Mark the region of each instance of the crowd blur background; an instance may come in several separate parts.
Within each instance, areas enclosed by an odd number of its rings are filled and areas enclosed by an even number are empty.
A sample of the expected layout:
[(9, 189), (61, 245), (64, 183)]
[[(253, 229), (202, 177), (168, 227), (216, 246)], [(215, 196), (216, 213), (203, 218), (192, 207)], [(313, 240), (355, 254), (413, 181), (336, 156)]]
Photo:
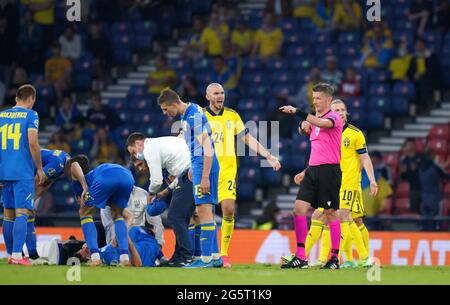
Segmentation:
[[(24, 83), (32, 83), (38, 90), (36, 109), (41, 119), (41, 146), (51, 149), (61, 149), (73, 155), (84, 153), (92, 159), (92, 167), (108, 161), (129, 166), (124, 141), (130, 132), (141, 131), (152, 137), (170, 135), (173, 121), (163, 116), (156, 103), (156, 97), (162, 88), (171, 87), (181, 95), (183, 100), (206, 106), (205, 89), (209, 82), (220, 82), (226, 90), (226, 105), (237, 110), (245, 121), (280, 121), (278, 147), (283, 168), (279, 174), (261, 166), (259, 157), (240, 157), (237, 226), (264, 229), (291, 227), (290, 206), (283, 203), (282, 195), (293, 193), (292, 176), (304, 169), (309, 156), (309, 140), (297, 133), (297, 120), (279, 113), (276, 108), (289, 103), (314, 113), (311, 89), (316, 82), (325, 81), (334, 85), (338, 96), (346, 100), (350, 122), (365, 131), (368, 143), (375, 142), (396, 125), (414, 121), (415, 116), (426, 115), (449, 101), (450, 69), (450, 6), (447, 0), (413, 0), (381, 1), (381, 22), (368, 22), (366, 1), (346, 0), (234, 0), (224, 1), (202, 0), (81, 0), (81, 22), (67, 22), (65, 0), (0, 0), (0, 108), (13, 107), (16, 89)], [(424, 138), (406, 138), (400, 150), (387, 152), (369, 149), (383, 191), (376, 199), (365, 196), (368, 225), (378, 229), (448, 230), (450, 206), (449, 160), (450, 124), (436, 124)], [(61, 178), (44, 197), (38, 213), (41, 224), (61, 224), (77, 218), (77, 207), (67, 180)], [(134, 173), (138, 185), (147, 188), (148, 177)], [(367, 187), (366, 177), (362, 186)]]

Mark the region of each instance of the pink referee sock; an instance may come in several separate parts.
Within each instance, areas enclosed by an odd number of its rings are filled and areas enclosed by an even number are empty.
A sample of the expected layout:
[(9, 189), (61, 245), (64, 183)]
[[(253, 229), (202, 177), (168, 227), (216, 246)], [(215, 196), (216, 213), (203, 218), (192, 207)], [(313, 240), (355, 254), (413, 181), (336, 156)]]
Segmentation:
[(294, 215), (294, 224), (296, 236), (297, 243), (297, 247), (296, 256), (302, 260), (306, 260), (305, 249), (305, 243), (307, 231), (307, 223), (306, 216), (300, 216)]
[(340, 242), (341, 236), (341, 232), (340, 221), (336, 220), (330, 223), (329, 224), (330, 233), (331, 239), (331, 255), (339, 257)]

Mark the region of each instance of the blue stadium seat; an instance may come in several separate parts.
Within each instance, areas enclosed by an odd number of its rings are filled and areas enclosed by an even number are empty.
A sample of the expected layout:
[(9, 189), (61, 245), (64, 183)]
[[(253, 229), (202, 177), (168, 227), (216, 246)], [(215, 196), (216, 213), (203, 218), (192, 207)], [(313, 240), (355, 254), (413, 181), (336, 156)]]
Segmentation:
[(129, 90), (128, 92), (128, 96), (131, 97), (143, 97), (148, 95), (148, 87), (145, 85), (132, 85)]
[(370, 85), (369, 90), (369, 94), (372, 96), (385, 96), (390, 94), (391, 90), (390, 91), (390, 87), (388, 84), (380, 83), (374, 83)]
[(391, 112), (396, 115), (407, 115), (409, 112), (409, 102), (407, 97), (397, 96), (399, 97), (393, 97), (391, 100)]
[(390, 75), (389, 71), (382, 69), (372, 69), (374, 70), (369, 70), (367, 74), (370, 82), (372, 83), (377, 82), (386, 82), (390, 80)]
[(250, 181), (240, 181), (238, 182), (237, 191), (237, 200), (240, 201), (253, 201), (255, 196), (256, 186), (256, 184)]
[(258, 71), (245, 71), (241, 79), (243, 83), (248, 84), (265, 84), (269, 81), (268, 80), (265, 73)]
[(50, 192), (54, 195), (70, 196), (72, 194), (72, 190), (71, 183), (66, 179), (58, 179), (52, 186)]
[(321, 31), (319, 31), (314, 34), (313, 42), (316, 43), (316, 47), (319, 46), (329, 46), (331, 43), (331, 35), (329, 31), (325, 30)]
[(175, 21), (174, 25), (179, 26), (177, 27), (190, 26), (192, 22), (192, 10), (188, 7), (179, 7), (177, 6)]
[[(300, 69), (295, 72), (295, 76), (294, 78), (295, 80), (298, 84), (300, 86), (302, 85), (308, 81), (309, 77), (309, 70)], [(300, 91), (300, 87), (298, 88)]]
[(273, 86), (272, 90), (272, 94), (275, 96), (277, 96), (281, 94), (293, 95), (297, 93), (299, 89), (295, 86), (288, 83), (289, 84), (277, 84)]
[(339, 35), (339, 36), (338, 40), (340, 44), (351, 44), (354, 46), (359, 44), (360, 42), (360, 36), (358, 32), (341, 32)]
[(71, 150), (71, 154), (73, 155), (84, 154), (89, 155), (89, 154), (91, 147), (91, 143), (88, 142), (88, 141), (81, 139), (80, 140), (76, 140), (70, 141), (69, 146), (70, 144)]
[(371, 111), (367, 118), (368, 124), (368, 128), (371, 129), (380, 129), (384, 127), (384, 113), (380, 111)]
[(287, 84), (293, 82), (295, 78), (294, 79), (294, 74), (286, 71), (276, 71), (270, 74), (270, 82), (274, 84)]
[(133, 39), (133, 49), (135, 49), (137, 51), (144, 51), (151, 50), (152, 46), (152, 35), (148, 34), (138, 34), (135, 37), (134, 41)]
[(149, 137), (153, 137), (160, 136), (160, 129), (158, 126), (154, 125), (153, 125), (143, 124), (145, 125), (140, 125), (140, 126), (137, 131), (143, 133)]
[(413, 83), (409, 82), (396, 82), (393, 87), (392, 94), (396, 97), (402, 97), (406, 96), (410, 99), (414, 99), (415, 97), (415, 88)]
[(288, 46), (287, 51), (286, 53), (288, 57), (308, 56), (310, 55), (310, 49), (303, 45), (292, 45), (292, 44)]
[(323, 62), (325, 57), (334, 55), (335, 56), (338, 52), (338, 48), (334, 45), (328, 44), (324, 44), (320, 43), (315, 45), (315, 50), (314, 54), (316, 58), (320, 58)]
[(251, 167), (241, 167), (238, 173), (239, 181), (251, 181), (259, 185), (262, 180), (261, 169), (259, 166), (255, 166)]
[(278, 26), (281, 27), (282, 30), (284, 34), (286, 34), (298, 32), (299, 28), (298, 20), (295, 18), (283, 18), (278, 22)]
[(193, 13), (198, 14), (204, 14), (209, 12), (212, 2), (212, 0), (192, 0), (191, 6), (192, 8)]
[(122, 47), (118, 47), (114, 48), (113, 55), (113, 61), (115, 64), (122, 65), (129, 64), (131, 61), (131, 48), (128, 46), (124, 46)]
[(263, 180), (262, 178), (261, 185), (263, 186), (267, 186), (271, 187), (279, 185), (281, 185), (282, 181), (282, 171), (275, 171), (271, 168), (262, 168), (262, 174)]
[(137, 36), (138, 35), (148, 35), (153, 36), (155, 33), (155, 25), (153, 22), (149, 21), (138, 21), (134, 23), (134, 30)]
[(350, 123), (355, 125), (360, 128), (366, 128), (368, 124), (367, 125), (366, 116), (367, 112), (363, 109), (359, 108), (361, 109), (355, 109), (350, 112), (349, 121)]
[(310, 70), (313, 65), (314, 65), (314, 61), (313, 58), (307, 57), (297, 57), (293, 58), (289, 58), (289, 69), (293, 70), (295, 72), (297, 69)]
[(287, 66), (284, 60), (278, 59), (270, 59), (267, 64), (266, 69), (270, 71), (281, 70), (283, 70), (287, 68)]
[(284, 162), (287, 167), (286, 169), (289, 173), (296, 174), (300, 172), (306, 168), (307, 160), (306, 155), (304, 154), (298, 153), (294, 155), (292, 155)]
[(128, 99), (128, 108), (139, 113), (142, 111), (149, 111), (153, 109), (155, 109), (155, 102), (149, 98), (145, 97), (134, 97)]
[(389, 112), (391, 108), (390, 98), (387, 96), (383, 96), (385, 95), (381, 96), (372, 96), (369, 100), (369, 111), (381, 111), (385, 113)]
[(257, 98), (263, 98), (269, 95), (270, 90), (271, 89), (264, 85), (255, 85), (248, 87), (247, 93), (251, 96)]
[(264, 99), (242, 99), (238, 102), (237, 107), (237, 111), (258, 110), (264, 108)]
[(105, 100), (107, 105), (112, 108), (116, 110), (122, 110), (127, 108), (128, 104), (126, 99), (120, 98), (110, 98)]
[(119, 34), (129, 34), (132, 30), (131, 24), (127, 22), (113, 22), (111, 26), (111, 30), (114, 35)]
[(54, 196), (53, 199), (55, 209), (55, 213), (61, 213), (74, 212), (74, 215), (76, 215), (75, 212), (79, 210), (79, 206), (75, 200), (73, 196)]
[(126, 122), (130, 120), (132, 113), (127, 109), (121, 109), (116, 111), (118, 115), (121, 119), (121, 120)]

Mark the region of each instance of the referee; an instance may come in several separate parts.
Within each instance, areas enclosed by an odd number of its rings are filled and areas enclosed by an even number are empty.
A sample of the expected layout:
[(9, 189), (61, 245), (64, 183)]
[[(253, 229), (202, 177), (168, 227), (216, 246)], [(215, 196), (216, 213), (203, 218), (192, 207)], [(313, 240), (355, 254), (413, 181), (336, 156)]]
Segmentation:
[(323, 208), (330, 228), (331, 242), (331, 256), (323, 269), (339, 269), (339, 252), (341, 229), (337, 211), (339, 207), (339, 196), (342, 174), (340, 167), (341, 145), (343, 122), (339, 114), (331, 111), (331, 106), (334, 90), (332, 86), (326, 83), (319, 83), (313, 87), (313, 103), (316, 110), (316, 115), (309, 114), (292, 106), (282, 106), (279, 111), (289, 114), (296, 114), (302, 118), (302, 129), (311, 128), (310, 138), (311, 146), (311, 152), (308, 166), (298, 192), (294, 210), (294, 224), (297, 242), (296, 256), (290, 261), (281, 265), (281, 268), (293, 268), (308, 269), (308, 260), (305, 254), (305, 241), (308, 230), (306, 215), (310, 207), (315, 209)]

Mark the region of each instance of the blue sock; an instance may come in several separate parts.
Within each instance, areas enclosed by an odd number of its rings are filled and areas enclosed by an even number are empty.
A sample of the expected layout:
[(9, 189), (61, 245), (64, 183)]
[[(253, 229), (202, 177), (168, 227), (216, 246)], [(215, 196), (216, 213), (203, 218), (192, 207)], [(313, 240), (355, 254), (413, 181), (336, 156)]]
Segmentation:
[(189, 224), (188, 231), (190, 246), (191, 253), (194, 254), (195, 250), (195, 224)]
[(17, 214), (14, 222), (13, 233), (13, 247), (12, 254), (18, 253), (22, 254), (23, 247), (25, 243), (27, 232), (27, 222), (28, 216), (25, 214), (18, 213), (20, 214)]
[(196, 225), (195, 228), (195, 243), (194, 256), (201, 256), (201, 245), (200, 241), (201, 229), (201, 225)]
[(9, 255), (13, 254), (12, 253), (13, 245), (13, 234), (14, 220), (4, 218), (3, 221), (2, 227), (3, 231), (3, 235), (6, 247), (6, 250)]
[(214, 225), (215, 229), (213, 234), (212, 243), (212, 253), (217, 254), (219, 253), (218, 239), (217, 236), (217, 225), (214, 221)]
[(100, 251), (98, 249), (97, 232), (92, 216), (86, 216), (81, 218), (81, 225), (84, 237), (88, 247), (91, 253), (92, 254)]
[(212, 241), (215, 230), (214, 222), (210, 222), (212, 223), (201, 224), (201, 233), (200, 237), (201, 249), (201, 253), (202, 257), (211, 257), (212, 251)]
[(31, 215), (29, 219), (28, 217), (27, 226), (27, 231), (26, 244), (29, 256), (32, 259), (37, 259), (39, 256), (37, 252), (37, 244), (35, 228), (35, 217)]
[(128, 237), (127, 228), (123, 217), (119, 217), (114, 220), (115, 229), (115, 233), (117, 240), (118, 244), (119, 254), (128, 254)]

